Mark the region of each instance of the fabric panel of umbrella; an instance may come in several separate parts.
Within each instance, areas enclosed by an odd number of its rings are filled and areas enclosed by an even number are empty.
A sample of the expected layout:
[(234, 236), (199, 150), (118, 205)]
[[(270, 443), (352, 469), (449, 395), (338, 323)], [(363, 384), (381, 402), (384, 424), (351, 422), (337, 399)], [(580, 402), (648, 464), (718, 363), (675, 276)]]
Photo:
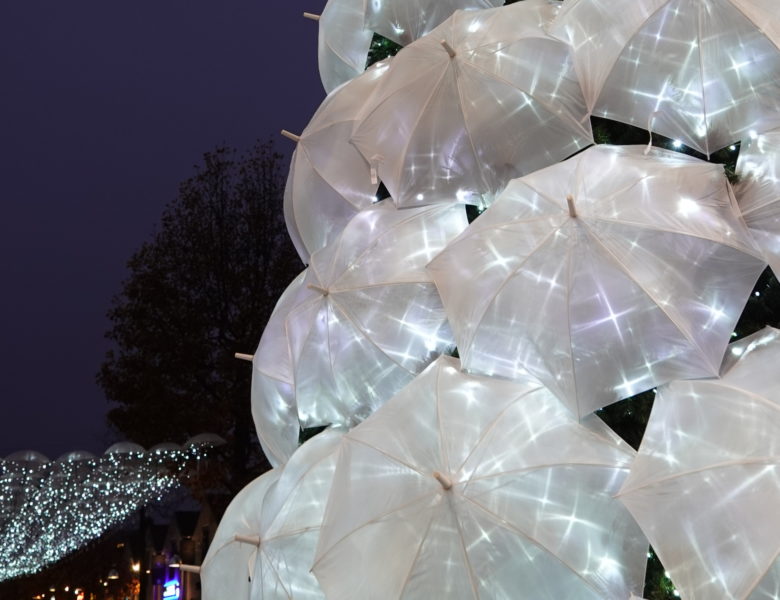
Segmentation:
[(641, 525), (683, 599), (694, 600), (717, 598), (766, 600), (777, 597), (780, 587), (780, 520), (776, 517), (780, 494), (778, 467), (780, 460), (780, 379), (776, 367), (780, 360), (780, 330), (768, 328), (730, 345), (718, 379), (673, 382), (659, 388), (648, 426), (633, 467), (618, 496)]
[(252, 600), (320, 599), (325, 597), (314, 575), (310, 572), (335, 465), (339, 442), (343, 434), (340, 430), (329, 429), (315, 436), (300, 447), (285, 466), (276, 483), (265, 496), (262, 506), (261, 526), (259, 530), (260, 542), (254, 573), (251, 596)]
[(222, 600), (226, 598), (248, 600), (250, 596), (251, 577), (254, 571), (259, 541), (258, 534), (260, 530), (260, 509), (265, 495), (280, 475), (280, 471), (274, 468), (253, 481), (238, 493), (225, 511), (200, 569), (201, 588), (203, 600)]
[(777, 4), (771, 0), (567, 0), (551, 31), (572, 44), (576, 67), (591, 111), (596, 115), (646, 128), (677, 139), (707, 155), (746, 136), (750, 130), (761, 131), (776, 127), (780, 122), (780, 28), (777, 22)]
[(365, 27), (364, 0), (329, 0), (319, 17), (318, 60), (320, 77), (327, 94), (342, 84), (359, 75), (365, 70), (374, 32)]
[(303, 282), (300, 302), (290, 311), (286, 319), (286, 331), (293, 364), (296, 399), (300, 422), (305, 427), (332, 424), (353, 425), (367, 416), (428, 365), (435, 357), (454, 346), (450, 329), (436, 289), (424, 266), (467, 226), (464, 206), (444, 205), (398, 210), (387, 200), (357, 214), (333, 243), (313, 254)]
[(285, 329), (285, 319), (290, 310), (299, 302), (304, 289), (304, 273), (300, 273), (288, 287), (278, 301), (267, 323), (256, 351), (252, 358), (253, 368), (251, 391), (251, 409), (258, 438), (264, 453), (273, 467), (278, 467), (286, 462), (298, 446), (300, 427), (295, 399), (293, 371)]
[(528, 371), (544, 383), (579, 416), (672, 379), (716, 375), (730, 335), (753, 286), (765, 265), (737, 212), (735, 200), (721, 166), (669, 151), (654, 151), (646, 156), (640, 147), (595, 146), (565, 162), (511, 182), (499, 199), (428, 266), (444, 303), (464, 367), (470, 371), (512, 378)]
[(780, 278), (780, 129), (750, 137), (742, 142), (736, 169), (739, 180), (735, 187), (735, 192), (741, 213), (757, 244), (774, 272), (776, 277)]
[(297, 141), (284, 195), (284, 214), (290, 236), (304, 264), (309, 263), (311, 253), (323, 247), (336, 238), (343, 228), (356, 212), (372, 205), (376, 201), (377, 182), (372, 183), (369, 164), (349, 141), (355, 124), (388, 67), (389, 61), (383, 61), (374, 65), (363, 74), (334, 91), (325, 99), (300, 136), (282, 132)]
[(612, 496), (626, 476), (635, 451), (606, 432), (604, 424), (582, 427), (550, 392), (531, 379), (516, 382), (461, 373), (456, 359), (443, 356), (365, 421), (343, 437), (313, 569), (327, 596), (344, 600), (363, 598), (502, 598), (548, 600), (564, 598), (625, 600), (631, 591), (641, 590), (648, 543), (631, 517)]
[(401, 45), (407, 45), (431, 31), (443, 22), (459, 9), (468, 10), (494, 8), (504, 4), (504, 0), (363, 0), (365, 5), (364, 15), (367, 28)]
[(459, 11), (439, 27), (399, 52), (382, 80), (364, 119), (357, 125), (352, 141), (373, 167), (399, 207), (442, 202), (489, 203), (510, 179), (560, 161), (593, 141), (585, 103), (570, 60), (568, 47), (544, 33), (543, 25), (551, 20), (556, 9), (544, 0), (527, 0), (503, 7), (478, 11)]

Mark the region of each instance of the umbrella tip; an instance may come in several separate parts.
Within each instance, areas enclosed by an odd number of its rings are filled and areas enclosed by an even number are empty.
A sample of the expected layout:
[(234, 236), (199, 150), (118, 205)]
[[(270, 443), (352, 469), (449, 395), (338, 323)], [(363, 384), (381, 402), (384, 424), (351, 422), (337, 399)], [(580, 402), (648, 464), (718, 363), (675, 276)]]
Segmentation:
[(319, 21), (320, 19), (320, 15), (315, 14), (307, 12), (303, 12), (303, 17), (310, 20)]
[(250, 362), (253, 361), (254, 356), (250, 354), (240, 353), (235, 353), (234, 356), (236, 359), (248, 361)]
[(300, 136), (299, 136), (288, 131), (283, 129), (282, 131), (281, 129), (281, 135), (297, 143), (298, 142), (300, 141)]
[(329, 290), (320, 286), (313, 284), (309, 284), (308, 283), (307, 288), (318, 292), (324, 296), (327, 297), (329, 294)]
[(434, 471), (433, 476), (441, 485), (444, 490), (450, 490), (453, 485), (452, 480), (438, 471)]
[(440, 42), (451, 58), (453, 58), (457, 55), (455, 51), (449, 43), (445, 40), (441, 40)]
[(569, 194), (566, 197), (569, 213), (572, 218), (576, 218), (577, 214), (573, 195)]

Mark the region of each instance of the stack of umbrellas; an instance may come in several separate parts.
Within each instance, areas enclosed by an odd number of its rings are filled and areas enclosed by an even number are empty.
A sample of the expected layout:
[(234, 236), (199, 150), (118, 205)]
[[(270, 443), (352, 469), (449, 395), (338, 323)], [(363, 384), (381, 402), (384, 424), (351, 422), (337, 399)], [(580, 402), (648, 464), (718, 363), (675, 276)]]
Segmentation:
[[(769, 130), (780, 124), (780, 16), (767, 0), (563, 0), (526, 0), (502, 7), (483, 0), (330, 0), (320, 18), (320, 70), (329, 95), (301, 135), (285, 134), (297, 143), (283, 204), (288, 228), (306, 268), (281, 296), (253, 358), (252, 408), (259, 439), (274, 468), (235, 497), (201, 570), (205, 599), (237, 598), (486, 598), (624, 600), (643, 595), (649, 539), (682, 598), (756, 600), (780, 595), (780, 521), (774, 508), (780, 498), (777, 395), (780, 336), (770, 329), (729, 345), (732, 332), (759, 274), (780, 255), (776, 134)], [(667, 149), (592, 146), (592, 115), (646, 127), (707, 154), (744, 139), (736, 194), (720, 166)], [(593, 413), (604, 406), (657, 387), (658, 397), (645, 438), (637, 453)], [(405, 46), (395, 57), (363, 72), (361, 51), (340, 50), (336, 42), (364, 47), (374, 32)], [(328, 427), (299, 447), (300, 429)], [(338, 55), (350, 68), (326, 69)], [(380, 201), (380, 182), (390, 195)]]

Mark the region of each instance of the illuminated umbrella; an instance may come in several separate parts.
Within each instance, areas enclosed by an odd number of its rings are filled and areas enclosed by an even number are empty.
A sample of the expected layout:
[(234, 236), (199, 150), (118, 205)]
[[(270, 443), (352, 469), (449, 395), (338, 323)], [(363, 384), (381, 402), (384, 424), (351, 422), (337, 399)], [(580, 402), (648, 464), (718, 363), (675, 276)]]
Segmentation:
[(203, 600), (246, 599), (250, 597), (250, 579), (254, 569), (258, 546), (258, 533), (260, 529), (260, 515), (262, 502), (270, 486), (280, 477), (280, 471), (275, 469), (265, 473), (242, 489), (229, 505), (222, 518), (200, 569), (201, 586)]
[(376, 201), (377, 182), (372, 183), (369, 164), (349, 141), (356, 121), (388, 67), (388, 60), (376, 64), (363, 74), (338, 89), (326, 98), (300, 136), (284, 133), (298, 142), (294, 153), (285, 191), (284, 202), (285, 219), (290, 235), (303, 262), (308, 265), (311, 253), (323, 247), (336, 238), (355, 213), (372, 205)]
[(367, 28), (401, 45), (406, 45), (428, 33), (447, 19), (458, 9), (486, 9), (500, 6), (504, 4), (504, 0), (363, 0), (365, 7), (365, 17)]
[(575, 63), (589, 107), (594, 114), (647, 128), (649, 122), (653, 130), (709, 154), (746, 136), (750, 130), (764, 131), (780, 124), (780, 28), (777, 17), (777, 4), (772, 0), (567, 0), (551, 32), (572, 44)]
[(642, 589), (648, 544), (635, 522), (613, 497), (626, 475), (635, 452), (593, 421), (590, 427), (581, 426), (552, 394), (531, 379), (515, 382), (460, 373), (457, 359), (441, 357), (379, 410), (343, 437), (313, 568), (327, 596), (341, 600), (364, 599), (446, 598), (450, 600), (479, 598), (625, 600), (630, 592)]
[(683, 599), (694, 600), (719, 598), (761, 600), (777, 597), (780, 585), (780, 522), (777, 509), (780, 501), (780, 379), (776, 367), (780, 362), (780, 330), (768, 328), (729, 346), (719, 379), (674, 382), (659, 388), (648, 426), (633, 467), (618, 496), (641, 525)]
[(285, 466), (281, 475), (263, 500), (258, 559), (255, 563), (251, 597), (254, 600), (287, 600), (291, 598), (305, 598), (309, 600), (325, 598), (314, 575), (310, 572), (335, 465), (338, 446), (343, 432), (330, 429), (317, 435), (299, 448)]
[(739, 176), (739, 182), (734, 188), (741, 212), (759, 247), (775, 273), (776, 277), (780, 277), (780, 129), (743, 140), (740, 151), (736, 171)]
[(340, 85), (361, 74), (365, 69), (374, 32), (365, 27), (364, 0), (328, 0), (319, 19), (318, 56), (320, 76), (325, 89), (328, 94)]
[(565, 162), (511, 182), (500, 198), (428, 266), (445, 305), (465, 369), (510, 378), (529, 371), (552, 389), (578, 416), (672, 379), (715, 376), (730, 335), (755, 282), (765, 265), (740, 218), (723, 168), (676, 152), (658, 150), (645, 155), (641, 147), (595, 146)]
[(371, 109), (355, 130), (353, 142), (372, 165), (399, 207), (445, 201), (478, 204), (488, 202), (510, 179), (560, 161), (593, 142), (584, 99), (569, 59), (569, 47), (547, 35), (542, 28), (555, 14), (555, 7), (544, 0), (527, 0), (503, 7), (479, 11), (458, 11), (438, 28), (399, 52), (378, 88)]
[(293, 365), (297, 408), (302, 426), (308, 427), (333, 423), (350, 425), (364, 418), (429, 364), (438, 355), (452, 346), (451, 334), (436, 288), (423, 267), (466, 227), (465, 209), (457, 205), (442, 205), (397, 211), (390, 202), (384, 201), (371, 208), (358, 213), (334, 243), (313, 254), (301, 288), (300, 301), (288, 314), (285, 327)]

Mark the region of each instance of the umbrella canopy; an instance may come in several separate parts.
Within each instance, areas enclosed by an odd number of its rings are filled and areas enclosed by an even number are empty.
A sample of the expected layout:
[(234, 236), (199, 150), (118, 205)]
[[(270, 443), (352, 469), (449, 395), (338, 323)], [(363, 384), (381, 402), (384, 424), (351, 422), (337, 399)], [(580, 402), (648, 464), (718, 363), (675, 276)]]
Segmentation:
[(250, 579), (254, 569), (258, 546), (257, 539), (260, 528), (260, 513), (263, 500), (269, 488), (279, 477), (280, 471), (275, 469), (265, 473), (246, 486), (231, 502), (221, 520), (200, 570), (201, 586), (203, 600), (222, 600), (226, 598), (245, 600), (250, 598)]
[(571, 43), (576, 66), (590, 110), (597, 115), (647, 128), (677, 139), (707, 155), (746, 136), (750, 130), (764, 131), (780, 124), (780, 26), (777, 19), (777, 3), (770, 0), (567, 0), (551, 31)]
[(731, 345), (723, 364), (720, 379), (677, 381), (659, 388), (648, 426), (635, 462), (618, 496), (642, 527), (683, 599), (694, 600), (719, 598), (760, 600), (774, 598), (780, 589), (780, 522), (777, 510), (780, 499), (780, 378), (775, 367), (780, 363), (780, 331), (768, 328)]
[(323, 247), (336, 238), (346, 224), (356, 212), (372, 205), (376, 199), (377, 183), (372, 183), (369, 164), (349, 141), (355, 124), (388, 67), (389, 60), (374, 64), (363, 74), (331, 93), (324, 101), (300, 136), (293, 156), (284, 196), (285, 221), (294, 244), (303, 262), (308, 265), (311, 253)]
[(669, 151), (655, 151), (646, 155), (640, 147), (595, 146), (565, 162), (511, 182), (499, 199), (427, 267), (441, 294), (465, 369), (510, 378), (529, 371), (552, 389), (578, 416), (672, 379), (716, 375), (730, 335), (753, 286), (765, 266), (736, 210), (736, 203), (721, 166)]
[(776, 277), (780, 277), (780, 129), (750, 137), (742, 142), (736, 169), (739, 181), (735, 187), (735, 193), (742, 215), (754, 238), (774, 272)]
[(370, 109), (355, 130), (353, 142), (375, 169), (398, 206), (419, 205), (442, 201), (484, 204), (512, 178), (560, 161), (593, 141), (584, 100), (571, 64), (568, 46), (544, 33), (543, 25), (551, 20), (557, 9), (545, 0), (527, 0), (503, 7), (479, 11), (459, 11), (429, 34), (399, 52), (378, 88)]
[(365, 27), (364, 0), (328, 0), (319, 19), (318, 58), (320, 76), (326, 92), (330, 93), (340, 85), (361, 74), (365, 69), (374, 32)]
[(401, 45), (406, 45), (428, 33), (443, 22), (457, 10), (462, 9), (484, 9), (497, 7), (504, 4), (504, 0), (362, 0), (365, 6), (365, 19), (367, 28)]
[(552, 394), (531, 379), (515, 382), (462, 374), (456, 359), (441, 357), (377, 412), (343, 437), (313, 568), (327, 596), (340, 599), (475, 598), (625, 600), (630, 592), (642, 589), (648, 543), (630, 516), (612, 496), (626, 475), (635, 451), (617, 440), (597, 418), (587, 427), (578, 424)]
[(448, 204), (397, 211), (389, 201), (383, 201), (355, 216), (335, 242), (313, 254), (302, 285), (298, 303), (288, 313), (285, 326), (292, 362), (299, 419), (304, 427), (331, 424), (354, 425), (354, 420), (362, 420), (428, 365), (436, 356), (454, 345), (437, 290), (424, 266), (467, 226), (464, 206)]
[(263, 500), (258, 559), (255, 564), (251, 598), (255, 600), (288, 600), (292, 598), (303, 598), (310, 600), (325, 598), (314, 575), (310, 572), (335, 465), (338, 447), (343, 431), (329, 429), (312, 438), (298, 449), (285, 466), (281, 475)]

